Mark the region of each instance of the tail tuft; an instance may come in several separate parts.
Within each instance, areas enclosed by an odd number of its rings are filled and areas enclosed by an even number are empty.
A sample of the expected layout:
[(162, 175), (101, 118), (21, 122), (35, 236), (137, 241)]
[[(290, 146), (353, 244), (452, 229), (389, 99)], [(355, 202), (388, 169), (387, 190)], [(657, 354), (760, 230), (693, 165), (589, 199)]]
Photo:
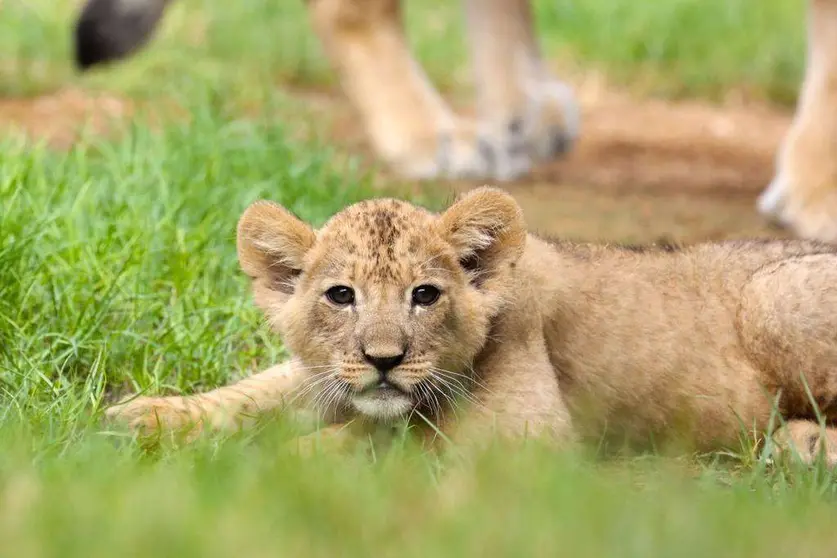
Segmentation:
[(83, 71), (97, 65), (126, 58), (148, 42), (162, 17), (168, 0), (89, 0), (82, 10), (75, 27), (75, 62), (78, 68)]

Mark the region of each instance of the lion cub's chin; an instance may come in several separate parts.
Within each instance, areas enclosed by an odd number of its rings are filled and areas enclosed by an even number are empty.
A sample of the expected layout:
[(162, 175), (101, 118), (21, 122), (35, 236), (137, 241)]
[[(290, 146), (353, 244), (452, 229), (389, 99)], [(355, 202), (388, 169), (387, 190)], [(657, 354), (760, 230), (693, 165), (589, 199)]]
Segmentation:
[(379, 422), (385, 422), (394, 421), (403, 417), (413, 410), (414, 404), (411, 398), (405, 394), (395, 392), (391, 390), (384, 392), (380, 390), (374, 390), (369, 392), (361, 393), (355, 395), (351, 398), (351, 402), (356, 411), (362, 415)]

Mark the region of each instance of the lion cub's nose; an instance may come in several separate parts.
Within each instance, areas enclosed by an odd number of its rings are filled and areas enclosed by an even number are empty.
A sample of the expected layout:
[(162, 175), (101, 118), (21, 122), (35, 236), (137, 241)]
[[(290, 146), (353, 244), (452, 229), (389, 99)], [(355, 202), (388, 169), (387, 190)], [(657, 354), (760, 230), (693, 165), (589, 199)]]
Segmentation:
[(373, 355), (364, 351), (363, 355), (366, 361), (377, 369), (381, 374), (386, 375), (386, 373), (398, 366), (403, 360), (405, 356), (403, 352), (396, 355)]

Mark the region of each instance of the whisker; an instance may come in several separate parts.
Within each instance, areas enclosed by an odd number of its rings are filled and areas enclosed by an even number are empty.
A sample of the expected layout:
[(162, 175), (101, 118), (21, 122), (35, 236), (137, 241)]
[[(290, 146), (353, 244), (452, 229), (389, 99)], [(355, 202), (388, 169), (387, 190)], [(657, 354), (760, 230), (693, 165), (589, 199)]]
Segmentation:
[(421, 381), (416, 384), (416, 389), (419, 395), (416, 408), (415, 407), (411, 413), (411, 418), (413, 413), (415, 413), (417, 408), (422, 404), (431, 405), (431, 401), (429, 399), (429, 394), (427, 393), (427, 389), (424, 384), (425, 382)]
[(432, 385), (426, 382), (425, 381), (422, 385), (432, 416), (438, 416), (441, 412), (438, 399), (435, 396), (432, 389)]
[(469, 370), (470, 374), (466, 374), (436, 367), (432, 367), (435, 371), (440, 372), (457, 377), (466, 378), (469, 382), (473, 382), (475, 385), (489, 394), (494, 395), (494, 392), (485, 383), (480, 380), (474, 372), (472, 366), (467, 364), (463, 359), (462, 364), (465, 369)]
[(312, 388), (313, 386), (322, 381), (329, 376), (332, 372), (332, 370), (326, 370), (326, 371), (316, 374), (304, 379), (301, 383), (290, 391), (288, 395), (294, 394), (295, 392), (302, 391), (303, 394)]
[(328, 381), (323, 389), (319, 391), (310, 404), (319, 410), (326, 411), (325, 404), (327, 400), (331, 397), (332, 391), (336, 388), (337, 384), (333, 377), (329, 377)]
[(435, 412), (434, 413), (435, 416), (441, 416), (442, 412), (442, 406), (436, 394), (436, 390), (432, 389), (432, 383), (428, 387), (428, 392), (431, 396), (433, 400)]
[(295, 395), (288, 403), (288, 405), (293, 404), (296, 400), (304, 397), (308, 395), (318, 387), (322, 387), (323, 383), (328, 381), (331, 377), (325, 377), (309, 384), (306, 388)]
[[(453, 397), (444, 389), (445, 383), (444, 381), (440, 380), (440, 382), (442, 385), (438, 390), (448, 403), (454, 415), (454, 417), (458, 419), (458, 415), (457, 410), (459, 406), (454, 397)], [(438, 380), (440, 379), (431, 373), (431, 377)]]
[(467, 396), (468, 393), (465, 387), (459, 382), (454, 379), (454, 382), (435, 371), (431, 371), (431, 377), (439, 383), (441, 388), (443, 388), (451, 393), (444, 392), (449, 398), (451, 394), (454, 396)]
[(462, 381), (455, 377), (450, 376), (446, 371), (435, 368), (431, 368), (431, 373), (439, 377), (444, 378), (448, 382), (453, 382), (459, 387), (464, 390), (467, 389), (465, 385)]
[(331, 385), (333, 386), (330, 395), (325, 404), (325, 409), (328, 413), (333, 407), (334, 412), (336, 413), (340, 404), (341, 404), (344, 399), (348, 389), (348, 386), (341, 382), (335, 382)]
[(467, 391), (460, 388), (458, 388), (451, 384), (448, 384), (454, 394), (471, 403), (477, 405), (482, 406), (482, 404), (477, 398)]
[(460, 397), (470, 403), (483, 409), (488, 410), (474, 395), (464, 388), (459, 381), (455, 384), (445, 378), (439, 374), (437, 368), (430, 372), (438, 381), (444, 383), (448, 389), (450, 389), (453, 395)]
[[(448, 371), (436, 368), (432, 368), (432, 373), (446, 382), (450, 387), (452, 389), (456, 388), (456, 391), (460, 393), (470, 395), (471, 393), (471, 389), (463, 383), (463, 381), (453, 375)], [(473, 383), (471, 378), (464, 375), (460, 375), (465, 381)]]

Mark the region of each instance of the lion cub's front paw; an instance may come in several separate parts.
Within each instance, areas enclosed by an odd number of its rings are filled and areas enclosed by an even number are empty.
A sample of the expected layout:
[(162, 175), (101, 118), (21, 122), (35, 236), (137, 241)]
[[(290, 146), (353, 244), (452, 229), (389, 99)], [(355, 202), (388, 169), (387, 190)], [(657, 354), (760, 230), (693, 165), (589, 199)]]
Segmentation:
[(154, 436), (163, 432), (181, 430), (189, 426), (191, 436), (197, 435), (201, 429), (201, 423), (191, 424), (185, 404), (177, 397), (138, 397), (113, 406), (105, 410), (105, 417), (110, 422), (124, 426), (144, 438)]

